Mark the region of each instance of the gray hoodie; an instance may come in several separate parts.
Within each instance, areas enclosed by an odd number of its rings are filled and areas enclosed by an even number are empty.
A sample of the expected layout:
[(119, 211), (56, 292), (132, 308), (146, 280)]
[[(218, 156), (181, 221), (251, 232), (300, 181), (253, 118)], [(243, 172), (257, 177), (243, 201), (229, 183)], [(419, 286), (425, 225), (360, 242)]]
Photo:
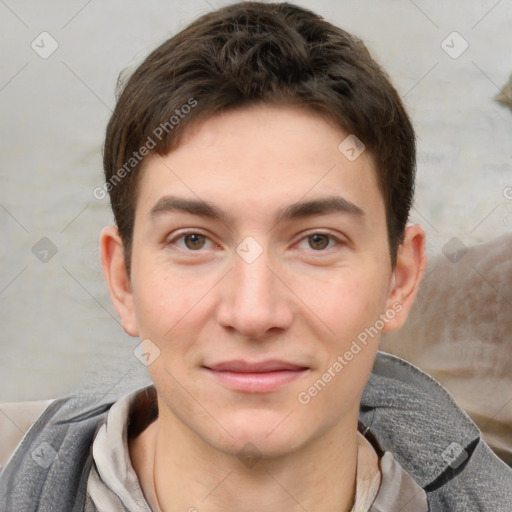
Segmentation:
[[(370, 379), (363, 393), (360, 409), (360, 421), (367, 436), (384, 451), (392, 452), (398, 462), (426, 492), (430, 512), (512, 512), (512, 469), (502, 462), (480, 438), (480, 431), (439, 384), (420, 370), (399, 358), (378, 352)], [(83, 512), (85, 503), (87, 484), (92, 464), (91, 446), (96, 433), (112, 403), (101, 403), (102, 397), (87, 395), (56, 400), (49, 406), (27, 433), (15, 452), (0, 474), (0, 512)]]

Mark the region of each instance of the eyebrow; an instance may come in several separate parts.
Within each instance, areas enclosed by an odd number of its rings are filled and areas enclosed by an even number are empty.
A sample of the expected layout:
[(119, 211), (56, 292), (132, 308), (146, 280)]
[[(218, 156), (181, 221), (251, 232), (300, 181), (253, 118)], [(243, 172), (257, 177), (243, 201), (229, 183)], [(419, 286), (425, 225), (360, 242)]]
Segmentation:
[[(360, 218), (364, 217), (365, 213), (358, 205), (340, 196), (329, 196), (327, 197), (306, 201), (301, 201), (291, 204), (283, 210), (279, 212), (276, 218), (276, 223), (280, 223), (294, 219), (315, 216), (324, 215), (332, 213), (341, 213)], [(181, 212), (203, 217), (215, 219), (225, 222), (229, 216), (216, 206), (208, 201), (187, 199), (171, 196), (164, 196), (158, 200), (149, 212), (149, 218), (155, 218), (163, 214), (174, 212)]]
[(364, 218), (364, 211), (356, 204), (340, 196), (328, 196), (328, 197), (307, 201), (301, 201), (291, 204), (283, 211), (278, 214), (276, 222), (282, 222), (298, 218), (320, 215), (324, 215), (332, 213), (341, 213), (350, 215), (356, 217)]
[(211, 203), (206, 201), (198, 200), (185, 199), (172, 196), (164, 196), (158, 200), (149, 212), (149, 218), (155, 218), (163, 214), (177, 211), (199, 216), (222, 220), (226, 220), (226, 215), (219, 209)]

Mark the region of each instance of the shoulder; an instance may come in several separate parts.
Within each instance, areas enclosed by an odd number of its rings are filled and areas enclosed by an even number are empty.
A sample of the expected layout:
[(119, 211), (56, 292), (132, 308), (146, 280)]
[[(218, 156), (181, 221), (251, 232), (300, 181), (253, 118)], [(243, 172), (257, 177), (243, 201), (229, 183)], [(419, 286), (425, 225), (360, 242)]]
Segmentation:
[[(0, 472), (0, 510), (50, 510), (61, 511), (73, 509), (73, 504), (79, 499), (85, 499), (85, 484), (90, 468), (92, 439), (113, 403), (104, 401), (104, 395), (86, 395), (63, 398), (51, 401), (25, 434), (6, 464)], [(33, 496), (40, 496), (38, 502), (34, 503)]]
[[(440, 504), (434, 510), (447, 510), (451, 499), (470, 504), (466, 510), (497, 510), (499, 506), (512, 500), (512, 470), (495, 455), (480, 437), (480, 431), (463, 410), (459, 408), (446, 390), (432, 378), (411, 364), (397, 357), (382, 352), (378, 352), (370, 379), (362, 395), (360, 420), (375, 436), (384, 451), (391, 451), (400, 464), (427, 493), (431, 502)], [(473, 503), (487, 504), (475, 509)]]

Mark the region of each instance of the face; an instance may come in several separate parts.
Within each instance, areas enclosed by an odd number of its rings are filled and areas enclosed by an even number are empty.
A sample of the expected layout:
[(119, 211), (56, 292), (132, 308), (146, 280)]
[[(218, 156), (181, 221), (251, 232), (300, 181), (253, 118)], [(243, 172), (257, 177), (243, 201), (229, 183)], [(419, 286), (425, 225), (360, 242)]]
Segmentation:
[(348, 134), (317, 115), (290, 107), (256, 106), (218, 115), (191, 127), (179, 147), (164, 157), (147, 158), (141, 176), (134, 227), (129, 299), (121, 314), (126, 331), (149, 342), (155, 358), (148, 368), (159, 395), (161, 422), (176, 423), (206, 443), (226, 453), (235, 453), (249, 441), (262, 452), (273, 456), (296, 450), (327, 432), (357, 421), (360, 395), (369, 376), (382, 329), (391, 326), (401, 306), (397, 300), (395, 275), (390, 262), (384, 202), (379, 190), (371, 156), (367, 151), (351, 162), (338, 148)]

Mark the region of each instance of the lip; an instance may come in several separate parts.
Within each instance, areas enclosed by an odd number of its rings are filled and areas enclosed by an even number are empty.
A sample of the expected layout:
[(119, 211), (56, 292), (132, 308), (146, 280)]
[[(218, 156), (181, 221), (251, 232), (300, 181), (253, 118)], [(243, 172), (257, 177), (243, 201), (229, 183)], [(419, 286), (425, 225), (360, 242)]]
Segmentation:
[(305, 366), (278, 359), (271, 359), (258, 362), (251, 362), (240, 359), (226, 361), (207, 366), (207, 368), (216, 371), (228, 371), (240, 373), (251, 373), (270, 372), (286, 370), (290, 371), (301, 370), (306, 368)]
[(309, 368), (286, 361), (273, 359), (259, 362), (250, 362), (242, 360), (235, 360), (227, 361), (208, 366), (202, 367), (207, 371), (217, 380), (222, 384), (231, 389), (236, 391), (258, 393), (262, 393), (275, 391), (297, 379), (309, 371)]

